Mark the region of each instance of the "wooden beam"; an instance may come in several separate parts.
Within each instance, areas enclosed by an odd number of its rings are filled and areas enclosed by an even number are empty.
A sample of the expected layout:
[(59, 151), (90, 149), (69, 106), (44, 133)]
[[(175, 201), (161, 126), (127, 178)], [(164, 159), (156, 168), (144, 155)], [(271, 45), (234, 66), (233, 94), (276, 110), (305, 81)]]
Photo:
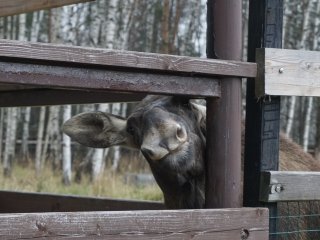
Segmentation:
[(11, 107), (32, 106), (51, 105), (74, 104), (101, 103), (124, 102), (133, 102), (142, 100), (146, 95), (141, 93), (130, 93), (108, 92), (109, 93), (98, 91), (79, 91), (75, 90), (53, 89), (47, 89), (39, 88), (37, 89), (27, 89), (15, 91), (0, 91), (0, 107)]
[(60, 7), (73, 4), (86, 2), (90, 1), (94, 1), (92, 0), (26, 0), (13, 0), (15, 1), (9, 0), (0, 0), (0, 17), (7, 16), (24, 13), (31, 12), (39, 10)]
[(103, 49), (80, 47), (67, 46), (41, 43), (34, 43), (9, 40), (0, 40), (0, 57), (11, 57), (35, 60), (52, 61), (67, 63), (74, 63), (91, 64), (103, 66), (122, 67), (131, 68), (136, 70), (147, 69), (154, 71), (164, 71), (174, 73), (185, 73), (215, 75), (231, 76), (250, 77), (256, 77), (257, 71), (257, 67), (255, 63), (249, 63), (238, 61), (232, 61), (200, 58), (180, 56), (160, 54), (136, 52)]
[(320, 172), (306, 172), (284, 171), (266, 171), (261, 174), (261, 178), (260, 183), (261, 186), (260, 191), (260, 200), (266, 202), (293, 201), (320, 200), (320, 194), (319, 190), (320, 182)]
[[(49, 65), (45, 65), (33, 63), (29, 63), (9, 62), (9, 58), (4, 61), (0, 61), (0, 82), (7, 84), (14, 84), (37, 87), (48, 88), (53, 88), (75, 90), (75, 89), (89, 91), (107, 91), (130, 92), (161, 94), (169, 94), (186, 95), (198, 97), (208, 97), (206, 96), (216, 97), (220, 97), (220, 90), (219, 81), (211, 78), (203, 77), (178, 75), (160, 74), (156, 72), (139, 72), (131, 70), (126, 71), (122, 70), (107, 70), (106, 68), (90, 67), (86, 65), (79, 66)], [(38, 103), (41, 104), (41, 98)]]
[(83, 212), (61, 213), (34, 213), (0, 214), (0, 227), (1, 239), (24, 239), (47, 238), (71, 239), (75, 238), (80, 239), (155, 239), (197, 239), (202, 240), (217, 239), (221, 240), (234, 239), (244, 239), (267, 240), (269, 235), (268, 230), (268, 210), (260, 208), (245, 208), (241, 209), (210, 209), (188, 210), (141, 211), (103, 212)]
[(32, 193), (24, 192), (4, 191), (0, 191), (0, 213), (4, 213), (47, 212), (63, 212), (86, 211), (109, 211), (132, 210), (157, 210), (164, 209), (164, 205), (159, 202), (116, 199), (92, 197), (87, 197), (72, 195), (63, 195), (44, 193)]
[(259, 73), (257, 78), (256, 91), (256, 97), (262, 97), (266, 95), (284, 95), (307, 96), (320, 96), (320, 53), (316, 51), (295, 50), (279, 49), (268, 48), (264, 49), (257, 49), (256, 56), (257, 54), (257, 60), (259, 67)]
[[(255, 79), (247, 79), (246, 106), (246, 122), (244, 158), (244, 183), (243, 202), (244, 206), (251, 207), (263, 206), (269, 208), (270, 216), (270, 232), (276, 232), (278, 228), (277, 225), (277, 203), (263, 203), (259, 201), (260, 185), (260, 171), (278, 170), (279, 160), (279, 142), (280, 120), (280, 102), (281, 100), (279, 96), (271, 97), (267, 99), (257, 99), (255, 93)], [(256, 62), (256, 48), (266, 47), (271, 48), (282, 48), (283, 12), (283, 0), (265, 0), (261, 1), (249, 1), (249, 17), (248, 40), (248, 62)], [(269, 240), (277, 240), (277, 235), (272, 235)]]

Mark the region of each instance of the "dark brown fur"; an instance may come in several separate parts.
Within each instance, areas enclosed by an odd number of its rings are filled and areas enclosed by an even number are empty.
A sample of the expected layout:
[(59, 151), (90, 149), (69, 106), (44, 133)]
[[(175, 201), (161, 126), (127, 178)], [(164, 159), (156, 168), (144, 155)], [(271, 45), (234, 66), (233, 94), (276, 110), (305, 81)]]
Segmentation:
[[(205, 143), (205, 115), (186, 99), (170, 97), (149, 96), (140, 103), (126, 121), (118, 117), (98, 112), (94, 113), (81, 114), (74, 117), (65, 123), (64, 128), (65, 132), (77, 141), (85, 145), (93, 147), (108, 147), (114, 145), (127, 145), (139, 149), (143, 154), (148, 162), (157, 181), (164, 194), (165, 203), (168, 208), (202, 208), (204, 205), (204, 165)], [(320, 164), (316, 160), (306, 153), (296, 144), (282, 135), (280, 136), (280, 170), (320, 171)], [(153, 152), (152, 148), (142, 148), (145, 138), (151, 134), (153, 129), (157, 128), (155, 134), (165, 134), (170, 135), (168, 128), (168, 122), (179, 123), (183, 128), (182, 136), (187, 132), (188, 140), (172, 151), (168, 154), (164, 154), (161, 158), (154, 160), (152, 156)], [(159, 139), (159, 143), (163, 148), (165, 152), (168, 144)]]

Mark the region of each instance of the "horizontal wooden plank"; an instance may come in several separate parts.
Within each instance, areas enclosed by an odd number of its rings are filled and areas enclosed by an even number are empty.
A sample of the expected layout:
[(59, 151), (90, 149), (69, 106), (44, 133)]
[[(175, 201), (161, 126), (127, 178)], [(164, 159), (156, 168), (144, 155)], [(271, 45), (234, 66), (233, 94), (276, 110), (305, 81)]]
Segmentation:
[(74, 104), (97, 103), (127, 102), (133, 102), (142, 100), (146, 95), (141, 93), (129, 93), (109, 92), (107, 93), (99, 91), (79, 91), (75, 90), (53, 89), (27, 89), (16, 91), (1, 91), (1, 85), (0, 88), (0, 107), (11, 107), (32, 106), (51, 105)]
[(266, 202), (293, 201), (316, 200), (320, 200), (320, 193), (319, 189), (320, 183), (320, 172), (306, 172), (284, 171), (267, 171), (261, 173), (261, 185), (260, 200)]
[(23, 13), (35, 11), (45, 9), (60, 7), (67, 5), (85, 2), (92, 1), (94, 0), (26, 0), (17, 0), (11, 1), (13, 0), (0, 0), (0, 17), (13, 15)]
[(9, 40), (0, 40), (0, 57), (8, 57), (54, 61), (69, 63), (93, 64), (97, 65), (119, 67), (127, 67), (135, 69), (145, 69), (171, 72), (196, 73), (212, 75), (234, 76), (245, 77), (256, 77), (257, 67), (255, 63), (200, 58), (149, 53), (135, 52), (92, 48), (68, 46), (40, 43), (25, 42)]
[(0, 227), (1, 239), (35, 239), (33, 238), (66, 239), (74, 238), (81, 239), (176, 239), (195, 239), (199, 240), (208, 239), (213, 239), (226, 240), (233, 239), (264, 240), (268, 240), (268, 210), (260, 208), (256, 209), (252, 208), (245, 208), (241, 209), (215, 209), (181, 210), (143, 211), (100, 212), (47, 213), (0, 214)]
[(320, 52), (316, 51), (293, 50), (279, 49), (273, 49), (267, 48), (265, 49), (257, 49), (257, 62), (259, 67), (256, 88), (256, 94), (258, 98), (266, 95), (279, 95), (312, 96), (320, 96)]
[(132, 210), (155, 210), (164, 209), (164, 204), (158, 202), (146, 201), (126, 200), (92, 197), (87, 197), (72, 195), (63, 195), (44, 193), (31, 193), (27, 192), (5, 191), (0, 191), (0, 213), (10, 213), (43, 212), (63, 212), (86, 211), (109, 211)]
[(210, 78), (194, 76), (160, 74), (156, 72), (142, 72), (118, 70), (110, 70), (103, 68), (84, 66), (45, 65), (32, 63), (9, 62), (9, 60), (4, 61), (0, 61), (0, 83), (9, 84), (15, 84), (29, 86), (48, 88), (88, 90), (93, 91), (103, 91), (134, 92), (160, 94), (170, 94), (185, 95), (205, 97), (220, 97), (220, 86), (218, 80)]

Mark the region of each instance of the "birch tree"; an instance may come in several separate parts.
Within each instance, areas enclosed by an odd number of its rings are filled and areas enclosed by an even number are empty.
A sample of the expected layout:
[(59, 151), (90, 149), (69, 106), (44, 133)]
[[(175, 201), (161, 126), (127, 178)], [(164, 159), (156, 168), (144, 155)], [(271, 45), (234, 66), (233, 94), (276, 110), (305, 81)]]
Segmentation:
[(287, 123), (286, 127), (285, 132), (288, 137), (290, 137), (292, 129), (294, 117), (296, 101), (296, 97), (295, 96), (291, 96), (293, 97), (290, 97), (288, 101), (289, 101), (290, 104), (289, 107)]
[[(92, 178), (93, 180), (97, 180), (98, 178), (103, 172), (105, 165), (105, 151), (108, 151), (108, 149), (100, 149), (96, 148), (98, 149), (94, 149), (92, 157)], [(98, 111), (105, 112), (109, 109), (109, 104), (99, 104), (98, 109)]]
[[(114, 148), (112, 160), (112, 165), (111, 170), (114, 171), (118, 170), (118, 168), (120, 160), (120, 148), (119, 146), (115, 146)], [(112, 114), (120, 116), (122, 115), (121, 108), (121, 104), (119, 103), (116, 103), (112, 104), (112, 111), (111, 109)]]
[(41, 24), (43, 20), (44, 15), (44, 11), (42, 9), (41, 11), (35, 12), (32, 15), (32, 25), (31, 36), (30, 40), (33, 42), (37, 42), (39, 39), (40, 34)]
[[(71, 183), (71, 161), (72, 163), (71, 154), (71, 141), (69, 137), (65, 134), (63, 134), (62, 141), (62, 149), (63, 175), (63, 183), (66, 185), (70, 185)], [(71, 106), (69, 105), (65, 105), (63, 108), (63, 120), (64, 122), (71, 118)]]
[(15, 155), (16, 134), (17, 118), (17, 109), (15, 108), (9, 108), (7, 109), (6, 128), (6, 133), (5, 144), (3, 162), (4, 172), (4, 176), (11, 176), (13, 162)]
[(21, 155), (23, 159), (24, 162), (29, 162), (29, 147), (28, 143), (29, 139), (29, 129), (30, 123), (31, 109), (30, 107), (26, 107), (25, 109), (24, 107), (24, 112), (23, 125), (22, 134), (21, 151)]
[[(303, 27), (303, 31), (301, 44), (301, 48), (309, 50), (313, 50), (316, 45), (315, 42), (317, 42), (316, 38), (314, 36), (315, 27), (314, 23), (315, 21), (314, 17), (317, 15), (318, 5), (318, 0), (309, 0), (308, 3), (305, 14)], [(304, 128), (303, 139), (303, 146), (305, 152), (306, 150), (307, 153), (309, 140), (310, 130), (310, 124), (311, 115), (313, 104), (313, 99), (312, 97), (308, 97), (305, 120), (304, 124), (305, 124)]]
[(0, 160), (2, 160), (2, 154), (3, 138), (3, 132), (4, 116), (4, 112), (5, 112), (3, 108), (0, 108)]
[(60, 110), (60, 106), (56, 106), (52, 107), (52, 112), (51, 133), (50, 138), (51, 142), (50, 147), (50, 154), (52, 161), (52, 167), (54, 171), (59, 170), (61, 166), (61, 137), (60, 120), (59, 122), (60, 116), (59, 117)]
[(35, 161), (35, 165), (36, 175), (39, 176), (40, 176), (42, 167), (42, 160), (41, 158), (42, 154), (43, 138), (45, 121), (46, 109), (46, 107), (41, 107), (39, 112), (38, 125), (37, 139), (36, 148)]
[(308, 97), (307, 110), (305, 118), (304, 134), (303, 137), (303, 148), (306, 153), (308, 150), (309, 137), (310, 129), (310, 125), (311, 113), (313, 105), (313, 97)]

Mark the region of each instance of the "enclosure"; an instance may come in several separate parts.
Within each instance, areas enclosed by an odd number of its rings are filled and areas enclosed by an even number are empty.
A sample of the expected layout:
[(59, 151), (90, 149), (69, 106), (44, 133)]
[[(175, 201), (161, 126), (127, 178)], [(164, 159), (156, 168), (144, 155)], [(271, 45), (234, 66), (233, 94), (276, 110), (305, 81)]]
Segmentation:
[[(2, 107), (102, 102), (133, 101), (141, 100), (146, 94), (175, 95), (207, 99), (206, 209), (178, 210), (165, 210), (161, 203), (123, 200), (2, 191), (0, 199), (0, 233), (5, 239), (49, 237), (54, 238), (73, 238), (94, 239), (98, 238), (127, 239), (134, 237), (138, 239), (157, 238), (182, 239), (190, 238), (203, 239), (283, 239), (287, 237), (313, 239), (319, 236), (320, 227), (317, 222), (319, 215), (317, 207), (311, 208), (310, 213), (299, 212), (297, 216), (290, 213), (285, 216), (279, 213), (277, 206), (289, 201), (287, 208), (296, 201), (307, 201), (311, 207), (313, 201), (319, 200), (319, 172), (278, 172), (280, 111), (280, 95), (320, 96), (319, 85), (316, 80), (318, 76), (320, 55), (315, 52), (280, 50), (282, 44), (283, 2), (279, 0), (250, 1), (249, 13), (248, 62), (241, 62), (241, 1), (207, 0), (207, 59), (203, 58), (69, 46), (6, 40), (0, 40), (0, 103)], [(0, 1), (1, 17), (39, 9), (56, 7), (85, 1), (62, 0), (58, 1), (17, 1), (13, 6), (7, 1)], [(246, 128), (243, 191), (242, 195), (241, 160), (241, 78), (248, 78), (246, 108)], [(281, 229), (282, 220), (301, 219), (312, 215), (315, 220), (304, 229), (298, 221), (296, 229)]]

